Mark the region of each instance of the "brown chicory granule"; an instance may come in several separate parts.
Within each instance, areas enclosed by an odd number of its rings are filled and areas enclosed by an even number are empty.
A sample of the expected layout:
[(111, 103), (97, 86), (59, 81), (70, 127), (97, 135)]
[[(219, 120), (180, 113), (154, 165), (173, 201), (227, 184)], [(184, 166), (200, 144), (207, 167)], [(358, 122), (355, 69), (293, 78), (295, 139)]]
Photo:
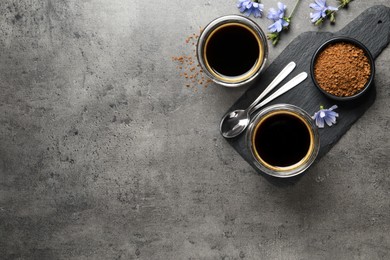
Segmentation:
[(344, 42), (340, 42), (331, 44), (322, 51), (317, 58), (314, 67), (314, 75), (317, 82), (320, 87), (327, 92), (336, 96), (345, 97), (352, 96), (360, 92), (365, 86), (371, 74), (371, 66), (369, 60), (362, 49), (350, 43)]
[[(212, 83), (212, 80), (208, 79), (201, 68), (197, 61), (196, 54), (196, 44), (202, 30), (201, 28), (199, 34), (194, 33), (185, 39), (185, 44), (191, 47), (192, 51), (189, 55), (173, 56), (172, 61), (178, 63), (177, 68), (180, 72), (180, 76), (185, 79), (186, 83), (185, 84), (188, 88), (192, 87), (196, 87), (202, 84), (205, 89), (208, 85)], [(196, 91), (198, 88), (193, 89)]]

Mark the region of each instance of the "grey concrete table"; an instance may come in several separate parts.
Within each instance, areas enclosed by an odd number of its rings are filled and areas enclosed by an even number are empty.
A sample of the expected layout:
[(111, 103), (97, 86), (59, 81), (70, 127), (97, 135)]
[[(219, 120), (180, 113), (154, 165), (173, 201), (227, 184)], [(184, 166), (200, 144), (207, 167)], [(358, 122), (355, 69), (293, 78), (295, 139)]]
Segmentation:
[[(234, 1), (212, 1), (52, 0), (2, 0), (0, 6), (0, 259), (390, 259), (390, 133), (390, 48), (385, 49), (376, 61), (377, 101), (339, 142), (294, 185), (277, 187), (256, 173), (219, 134), (218, 125), (221, 116), (246, 89), (229, 89), (214, 85), (189, 84), (172, 58), (191, 54), (194, 47), (185, 42), (188, 36), (197, 32), (211, 20), (224, 14), (239, 14)], [(354, 1), (349, 8), (338, 13), (336, 25), (319, 28), (310, 25), (308, 1), (303, 0), (298, 8), (289, 32), (283, 35), (279, 46), (270, 48), (270, 63), (299, 34), (306, 31), (338, 31), (368, 7), (378, 4), (390, 5), (388, 0)], [(264, 30), (271, 23), (265, 18), (256, 20)], [(276, 7), (276, 1), (264, 0), (265, 8)], [(291, 10), (294, 0), (285, 0)], [(337, 2), (328, 0), (329, 5)]]

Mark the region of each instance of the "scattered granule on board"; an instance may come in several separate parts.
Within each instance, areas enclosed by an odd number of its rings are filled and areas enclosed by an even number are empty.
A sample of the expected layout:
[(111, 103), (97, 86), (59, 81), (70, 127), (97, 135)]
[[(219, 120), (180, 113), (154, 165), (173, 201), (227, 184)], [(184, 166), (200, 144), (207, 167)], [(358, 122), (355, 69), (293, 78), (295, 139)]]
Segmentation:
[(199, 36), (202, 31), (202, 28), (198, 34), (194, 33), (188, 36), (185, 40), (185, 44), (191, 48), (193, 48), (189, 55), (185, 55), (175, 56), (172, 57), (172, 61), (178, 63), (177, 68), (180, 71), (179, 76), (186, 80), (185, 86), (188, 88), (195, 88), (201, 85), (206, 89), (212, 82), (212, 80), (207, 78), (203, 71), (198, 63), (196, 55), (196, 44), (198, 40)]

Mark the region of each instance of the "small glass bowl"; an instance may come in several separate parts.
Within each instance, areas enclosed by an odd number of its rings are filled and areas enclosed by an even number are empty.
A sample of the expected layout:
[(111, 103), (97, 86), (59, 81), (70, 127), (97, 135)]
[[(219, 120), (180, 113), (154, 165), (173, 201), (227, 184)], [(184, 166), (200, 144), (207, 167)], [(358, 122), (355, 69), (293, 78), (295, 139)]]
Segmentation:
[[(368, 90), (374, 81), (375, 71), (375, 64), (374, 59), (372, 55), (366, 46), (357, 40), (356, 39), (343, 36), (339, 36), (328, 40), (321, 45), (315, 52), (312, 58), (310, 66), (311, 73), (311, 77), (314, 84), (321, 92), (329, 98), (338, 101), (348, 101), (356, 99), (364, 95)], [(349, 43), (363, 50), (364, 54), (368, 58), (370, 65), (371, 71), (370, 76), (368, 80), (363, 89), (354, 95), (350, 96), (340, 96), (334, 95), (321, 88), (318, 83), (315, 77), (314, 69), (316, 61), (318, 57), (322, 52), (325, 49), (331, 44), (337, 43), (342, 42)]]
[[(248, 18), (240, 15), (226, 15), (218, 18), (210, 22), (201, 33), (198, 40), (196, 53), (199, 64), (206, 75), (216, 83), (228, 87), (237, 87), (248, 83), (256, 78), (264, 68), (268, 57), (268, 46), (267, 39), (263, 31), (255, 22)], [(259, 59), (251, 69), (244, 74), (239, 76), (227, 76), (221, 75), (213, 70), (207, 61), (206, 52), (207, 45), (210, 38), (217, 30), (230, 24), (233, 25), (238, 25), (250, 31), (255, 37), (259, 46)], [(236, 52), (240, 52), (239, 47)]]
[[(252, 161), (256, 168), (268, 175), (280, 178), (286, 178), (295, 176), (300, 174), (310, 167), (310, 166), (315, 160), (319, 152), (320, 144), (318, 129), (310, 115), (302, 109), (296, 106), (288, 104), (276, 104), (265, 108), (256, 114), (249, 125), (246, 135), (246, 146), (251, 151)], [(271, 165), (263, 160), (260, 156), (255, 145), (255, 136), (258, 129), (265, 120), (277, 114), (289, 115), (298, 118), (306, 127), (310, 136), (310, 141), (307, 153), (297, 162), (291, 165), (280, 167), (282, 166), (277, 166)]]

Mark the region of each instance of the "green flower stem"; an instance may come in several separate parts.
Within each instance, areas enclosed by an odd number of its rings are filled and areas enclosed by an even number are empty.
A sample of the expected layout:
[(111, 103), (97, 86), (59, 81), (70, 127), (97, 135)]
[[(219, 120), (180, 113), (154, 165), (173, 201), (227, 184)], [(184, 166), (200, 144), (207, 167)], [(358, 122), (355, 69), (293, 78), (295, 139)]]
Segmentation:
[[(330, 21), (333, 25), (335, 22), (335, 15), (337, 12), (338, 11), (343, 8), (346, 8), (350, 2), (355, 1), (353, 0), (339, 0), (340, 4), (341, 5), (337, 6), (337, 10), (330, 11), (326, 13), (328, 15), (325, 17), (329, 17), (330, 19)], [(321, 18), (317, 20), (314, 24), (317, 25), (321, 25), (324, 21), (325, 19), (321, 17)]]
[(341, 2), (340, 7), (343, 8), (347, 7), (350, 2), (354, 1), (355, 0), (339, 0), (340, 4)]
[(301, 0), (296, 0), (298, 1), (294, 4), (296, 5), (294, 6), (292, 11), (290, 15), (287, 19), (290, 20), (294, 14), (298, 5), (299, 4)]
[(278, 32), (270, 33), (267, 35), (269, 40), (271, 40), (273, 45), (276, 46), (280, 39), (280, 35), (283, 30), (287, 30), (288, 29), (290, 25), (291, 19), (293, 16), (295, 12), (297, 7), (301, 0), (297, 0), (293, 8), (291, 14), (287, 17), (282, 18), (289, 23), (289, 25), (283, 28), (281, 32)]

